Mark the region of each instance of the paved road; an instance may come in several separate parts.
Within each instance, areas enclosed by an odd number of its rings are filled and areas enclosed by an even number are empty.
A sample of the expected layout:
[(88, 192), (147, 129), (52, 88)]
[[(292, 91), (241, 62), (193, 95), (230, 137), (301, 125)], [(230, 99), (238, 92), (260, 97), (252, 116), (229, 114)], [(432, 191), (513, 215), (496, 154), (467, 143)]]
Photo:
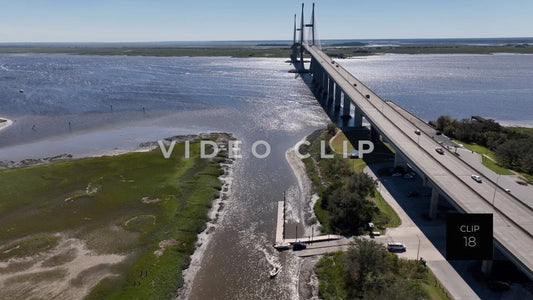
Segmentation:
[[(409, 259), (417, 259), (422, 256), (427, 262), (427, 265), (446, 288), (455, 300), (464, 299), (480, 299), (477, 295), (448, 262), (425, 235), (416, 225), (381, 182), (379, 182), (379, 189), (382, 196), (389, 205), (391, 206), (401, 219), (402, 223), (398, 228), (389, 228), (386, 235), (374, 238), (382, 243), (391, 242), (401, 242), (406, 245), (407, 251), (397, 254), (401, 257)], [(375, 179), (378, 178), (368, 166), (363, 171)]]
[(386, 101), (386, 104), (400, 114), (406, 119), (407, 119), (416, 126), (416, 127), (427, 135), (432, 137), (438, 143), (443, 147), (449, 147), (455, 149), (456, 146), (458, 146), (457, 144), (446, 136), (441, 134), (437, 134), (437, 130), (436, 130), (424, 121), (420, 119), (416, 116), (401, 107), (395, 103), (391, 101)]
[(516, 175), (501, 175), (497, 174), (482, 164), (482, 159), (480, 154), (471, 151), (467, 149), (462, 148), (458, 148), (459, 157), (466, 163), (476, 169), (484, 176), (491, 179), (492, 181), (497, 182), (500, 187), (510, 189), (512, 194), (525, 204), (533, 208), (533, 186), (531, 185), (524, 186), (517, 183), (517, 181), (523, 181)]
[(510, 189), (513, 195), (523, 203), (533, 208), (533, 186), (529, 185), (525, 186), (518, 184), (517, 181), (522, 181), (517, 175), (504, 175), (500, 176), (482, 164), (482, 160), (481, 155), (464, 148), (444, 135), (437, 135), (435, 129), (430, 126), (425, 122), (393, 102), (387, 101), (386, 103), (392, 108), (409, 120), (419, 129), (429, 136), (433, 137), (443, 147), (449, 147), (448, 149), (455, 152), (457, 150), (460, 159), (487, 178), (498, 184), (502, 188), (506, 188)]
[(461, 207), (465, 213), (494, 213), (494, 237), (503, 247), (502, 251), (509, 251), (509, 258), (521, 267), (529, 275), (533, 279), (533, 210), (516, 199), (501, 189), (497, 189), (495, 196), (495, 208), (491, 205), (496, 185), (485, 177), (482, 184), (472, 180), (470, 175), (479, 173), (466, 164), (449, 151), (445, 151), (444, 155), (437, 154), (434, 149), (440, 145), (430, 136), (424, 133), (419, 136), (414, 133), (417, 127), (394, 109), (389, 106), (373, 92), (347, 71), (334, 62), (315, 46), (304, 46), (322, 67), (360, 110), (368, 121), (372, 124), (378, 124), (378, 130), (403, 154), (433, 183), (446, 195)]
[[(401, 242), (406, 245), (407, 251), (402, 253), (398, 253), (399, 257), (415, 260), (422, 256), (427, 261), (427, 265), (439, 279), (441, 283), (452, 297), (457, 300), (464, 299), (480, 299), (477, 295), (463, 279), (447, 261), (432, 243), (416, 225), (385, 187), (382, 184), (379, 188), (382, 195), (385, 200), (397, 213), (402, 221), (402, 224), (396, 228), (388, 228), (386, 235), (371, 238), (379, 243), (384, 244), (388, 242)], [(348, 238), (338, 240), (325, 242), (312, 243), (308, 245), (307, 249), (293, 252), (296, 256), (305, 257), (340, 251), (347, 251), (353, 239)], [(377, 179), (376, 175), (367, 167), (364, 172)], [(364, 237), (370, 239), (370, 237), (366, 236)]]

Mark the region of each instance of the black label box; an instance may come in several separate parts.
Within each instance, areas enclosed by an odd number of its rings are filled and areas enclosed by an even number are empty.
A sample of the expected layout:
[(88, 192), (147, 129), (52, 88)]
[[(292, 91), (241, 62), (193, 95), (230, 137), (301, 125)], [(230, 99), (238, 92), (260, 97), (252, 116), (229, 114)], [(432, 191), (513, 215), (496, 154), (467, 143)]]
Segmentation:
[(493, 214), (457, 214), (447, 214), (446, 229), (446, 256), (447, 260), (491, 260), (493, 257)]

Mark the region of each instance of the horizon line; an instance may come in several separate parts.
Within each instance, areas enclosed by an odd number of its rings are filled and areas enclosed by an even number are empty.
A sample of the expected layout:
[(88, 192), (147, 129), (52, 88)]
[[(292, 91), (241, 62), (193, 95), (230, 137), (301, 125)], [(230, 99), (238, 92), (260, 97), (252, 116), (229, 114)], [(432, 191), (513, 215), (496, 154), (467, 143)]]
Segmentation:
[[(229, 39), (227, 40), (161, 40), (139, 41), (0, 41), (0, 45), (3, 44), (113, 44), (136, 43), (206, 43), (238, 42), (266, 42), (271, 41), (292, 43), (292, 39)], [(533, 36), (515, 36), (503, 37), (430, 37), (408, 38), (332, 38), (320, 39), (320, 41), (381, 41), (402, 40), (406, 41), (411, 40), (487, 40), (525, 39), (533, 39)]]

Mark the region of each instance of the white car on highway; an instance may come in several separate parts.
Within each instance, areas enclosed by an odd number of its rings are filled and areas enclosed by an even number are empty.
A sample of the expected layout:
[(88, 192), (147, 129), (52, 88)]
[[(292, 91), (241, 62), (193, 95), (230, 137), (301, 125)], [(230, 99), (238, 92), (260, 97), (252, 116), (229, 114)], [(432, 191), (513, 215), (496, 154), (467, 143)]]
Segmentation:
[(477, 182), (480, 183), (482, 183), (482, 178), (478, 175), (471, 175), (471, 178)]

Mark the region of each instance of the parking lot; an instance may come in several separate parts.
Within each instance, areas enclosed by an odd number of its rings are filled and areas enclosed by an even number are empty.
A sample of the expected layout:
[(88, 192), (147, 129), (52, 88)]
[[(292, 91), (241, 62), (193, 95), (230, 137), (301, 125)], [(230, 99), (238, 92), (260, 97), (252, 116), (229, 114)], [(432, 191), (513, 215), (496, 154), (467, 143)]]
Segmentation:
[[(512, 288), (507, 292), (498, 292), (490, 289), (480, 273), (481, 261), (445, 261), (446, 235), (445, 221), (447, 213), (456, 212), (444, 199), (440, 199), (436, 218), (432, 220), (428, 217), (431, 189), (423, 186), (421, 178), (417, 175), (409, 176), (395, 176), (391, 175), (377, 176), (380, 182), (378, 188), (385, 198), (389, 193), (399, 207), (392, 207), (399, 213), (402, 223), (401, 227), (388, 229), (386, 234), (374, 238), (382, 243), (391, 242), (400, 242), (406, 244), (407, 252), (399, 253), (400, 257), (411, 259), (424, 258), (433, 269), (437, 268), (448, 276), (453, 277), (454, 272), (458, 273), (481, 299), (500, 299), (504, 297), (516, 297), (521, 298), (533, 296), (525, 289), (523, 284), (517, 284), (527, 282), (524, 276), (520, 276), (515, 267), (504, 259), (499, 253), (495, 253), (495, 261), (492, 274), (496, 275), (495, 280), (508, 282)], [(382, 170), (392, 167), (392, 162), (373, 164), (369, 167), (374, 174), (387, 173)], [(460, 289), (460, 282), (453, 281), (447, 285)], [(453, 271), (448, 270), (450, 264), (453, 268)]]

